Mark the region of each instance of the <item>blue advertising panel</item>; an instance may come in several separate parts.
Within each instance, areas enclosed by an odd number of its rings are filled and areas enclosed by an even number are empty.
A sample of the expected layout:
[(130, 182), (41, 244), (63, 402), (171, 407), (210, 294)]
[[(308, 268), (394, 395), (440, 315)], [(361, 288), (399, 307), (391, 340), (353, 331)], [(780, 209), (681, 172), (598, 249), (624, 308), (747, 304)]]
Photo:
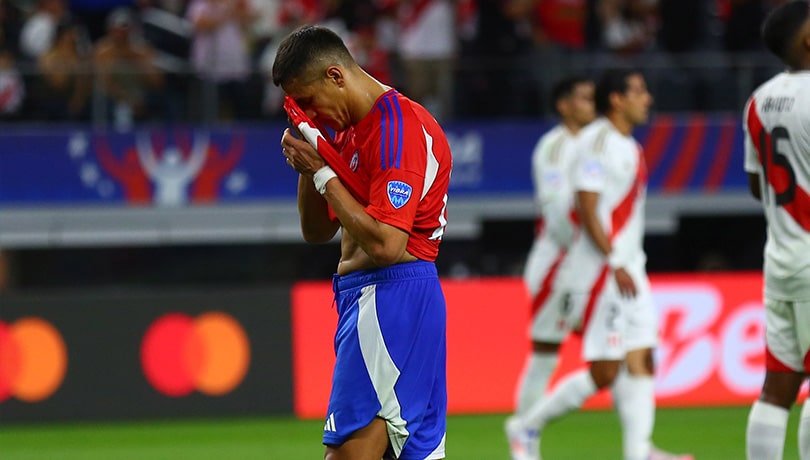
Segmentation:
[[(294, 200), (298, 175), (282, 160), (279, 143), (285, 124), (273, 123), (212, 128), (200, 127), (138, 129), (132, 132), (95, 131), (86, 127), (9, 127), (0, 134), (0, 206), (80, 205), (89, 204), (157, 206), (243, 202), (262, 200)], [(707, 117), (697, 115), (685, 117), (660, 116), (633, 133), (644, 147), (648, 166), (651, 193), (667, 193), (737, 191), (747, 186), (746, 178), (742, 168), (742, 128), (733, 116)], [(489, 120), (447, 123), (445, 127), (454, 154), (454, 166), (450, 188), (454, 196), (531, 196), (530, 156), (538, 137), (553, 125), (553, 120)]]

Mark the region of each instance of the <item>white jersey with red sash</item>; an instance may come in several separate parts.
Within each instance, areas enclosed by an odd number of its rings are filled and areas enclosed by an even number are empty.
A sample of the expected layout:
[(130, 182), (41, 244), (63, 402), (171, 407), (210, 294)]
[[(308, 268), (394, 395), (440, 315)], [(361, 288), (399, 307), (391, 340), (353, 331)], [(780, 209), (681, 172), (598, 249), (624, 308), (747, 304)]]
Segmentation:
[(766, 325), (766, 368), (771, 371), (810, 372), (810, 72), (785, 72), (775, 76), (755, 90), (745, 107), (743, 124), (745, 132), (745, 172), (759, 175), (761, 199), (767, 223), (767, 239), (765, 247), (764, 262)]
[(574, 311), (580, 322), (579, 327), (585, 332), (584, 353), (586, 359), (621, 359), (626, 350), (653, 346), (657, 338), (656, 322), (645, 268), (646, 258), (643, 248), (645, 199), (647, 174), (642, 149), (633, 137), (619, 133), (608, 119), (600, 118), (582, 130), (576, 144), (577, 157), (573, 172), (573, 190), (599, 193), (596, 211), (602, 226), (610, 238), (615, 260), (634, 278), (639, 294), (633, 299), (624, 299), (619, 296), (611, 270), (604, 255), (583, 230), (573, 241), (561, 270), (562, 284), (571, 294)]
[(765, 291), (767, 297), (780, 300), (810, 300), (810, 72), (785, 72), (774, 77), (756, 90), (747, 103), (744, 114), (745, 144), (745, 171), (759, 175), (761, 180), (762, 202), (767, 222), (767, 238), (764, 263)]
[[(600, 118), (583, 129), (576, 143), (577, 159), (573, 174), (574, 190), (600, 193), (596, 211), (603, 227), (609, 236), (616, 259), (632, 275), (644, 273), (646, 258), (643, 248), (644, 222), (644, 210), (646, 195), (646, 168), (641, 147), (632, 137), (619, 133), (607, 119)], [(608, 271), (607, 260), (599, 249), (585, 233), (581, 232), (570, 247), (565, 269), (571, 274), (565, 276), (566, 288), (575, 292), (591, 291), (600, 279), (605, 277)]]
[(530, 334), (533, 339), (541, 342), (558, 343), (564, 339), (569, 329), (565, 321), (569, 311), (564, 292), (558, 288), (558, 272), (574, 234), (576, 226), (572, 218), (573, 198), (571, 175), (576, 153), (573, 149), (575, 136), (563, 125), (559, 124), (544, 134), (537, 143), (532, 155), (532, 177), (534, 185), (535, 197), (539, 210), (535, 239), (526, 260), (523, 276), (531, 298), (530, 314), (533, 319)]

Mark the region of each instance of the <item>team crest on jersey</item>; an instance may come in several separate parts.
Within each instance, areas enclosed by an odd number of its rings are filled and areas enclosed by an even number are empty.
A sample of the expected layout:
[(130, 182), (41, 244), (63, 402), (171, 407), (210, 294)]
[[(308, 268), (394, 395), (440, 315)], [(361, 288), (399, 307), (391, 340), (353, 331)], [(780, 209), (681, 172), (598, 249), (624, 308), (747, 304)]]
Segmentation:
[(586, 163), (584, 167), (585, 173), (589, 176), (593, 178), (598, 178), (603, 176), (605, 172), (604, 168), (600, 162), (595, 160), (591, 160)]
[(353, 172), (356, 172), (359, 164), (359, 151), (355, 150), (351, 158), (350, 163), (349, 165)]
[(400, 181), (389, 181), (387, 185), (387, 194), (390, 202), (395, 209), (398, 209), (404, 206), (409, 200), (412, 194), (412, 187), (407, 183)]

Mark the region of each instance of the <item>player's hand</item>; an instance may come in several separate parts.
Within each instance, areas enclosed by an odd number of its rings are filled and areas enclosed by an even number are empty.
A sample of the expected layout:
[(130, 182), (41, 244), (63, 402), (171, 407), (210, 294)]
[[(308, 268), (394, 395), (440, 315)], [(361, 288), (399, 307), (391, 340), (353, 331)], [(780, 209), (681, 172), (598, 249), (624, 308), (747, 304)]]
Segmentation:
[(287, 115), (287, 121), (294, 136), (298, 139), (306, 140), (301, 132), (290, 117), (291, 116)]
[(282, 149), (282, 153), (286, 158), (287, 164), (301, 174), (307, 177), (311, 177), (318, 170), (326, 164), (326, 163), (317, 151), (306, 141), (295, 137), (288, 127), (284, 132), (281, 143)]
[(632, 278), (627, 271), (623, 268), (619, 267), (614, 269), (613, 273), (620, 293), (623, 297), (634, 298), (637, 292), (635, 284)]

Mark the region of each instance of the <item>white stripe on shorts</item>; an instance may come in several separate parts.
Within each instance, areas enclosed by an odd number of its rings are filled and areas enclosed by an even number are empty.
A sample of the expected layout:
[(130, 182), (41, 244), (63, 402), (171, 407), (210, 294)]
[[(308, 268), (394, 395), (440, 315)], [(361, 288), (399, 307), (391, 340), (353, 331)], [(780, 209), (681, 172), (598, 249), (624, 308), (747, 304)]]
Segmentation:
[(384, 342), (377, 315), (376, 294), (376, 284), (362, 288), (359, 303), (357, 326), (360, 349), (369, 375), (381, 406), (378, 415), (386, 421), (389, 436), (395, 455), (399, 457), (405, 442), (408, 438), (409, 434), (406, 427), (407, 422), (402, 418), (400, 405), (393, 387), (398, 379), (400, 372), (390, 356)]

